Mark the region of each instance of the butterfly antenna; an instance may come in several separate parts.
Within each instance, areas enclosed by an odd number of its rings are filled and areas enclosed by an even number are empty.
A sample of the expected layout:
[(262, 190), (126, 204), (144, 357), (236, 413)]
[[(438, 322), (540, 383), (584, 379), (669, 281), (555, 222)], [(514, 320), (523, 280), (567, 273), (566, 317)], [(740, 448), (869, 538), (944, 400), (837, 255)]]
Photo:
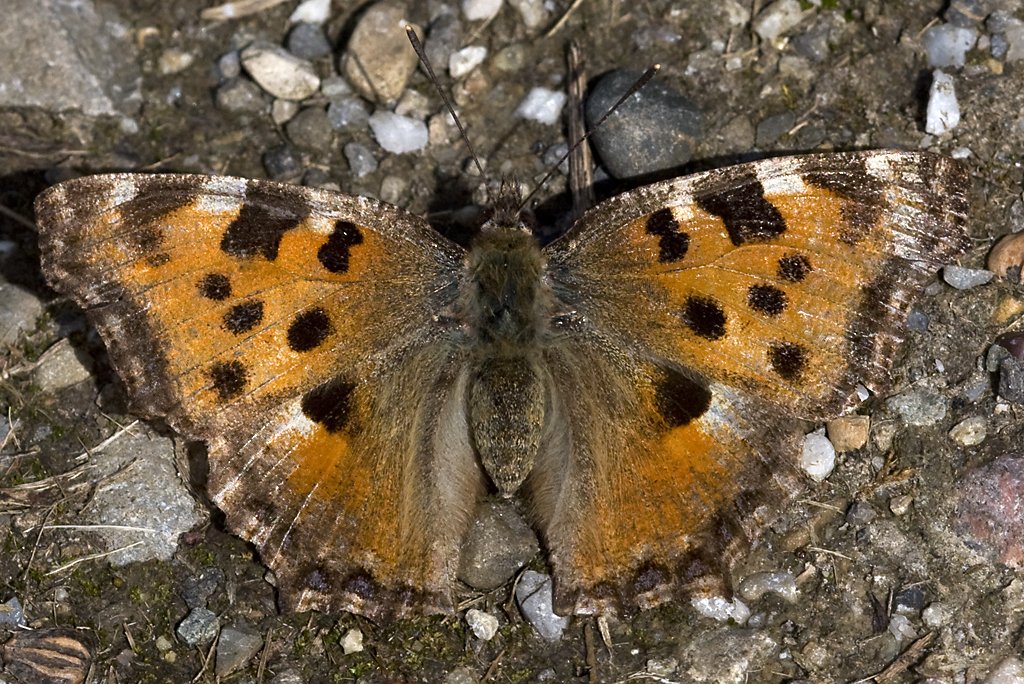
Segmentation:
[(604, 123), (608, 118), (613, 113), (632, 96), (646, 85), (658, 72), (661, 67), (659, 63), (648, 68), (633, 84), (598, 120), (595, 124), (570, 146), (567, 152), (562, 155), (556, 163), (552, 165), (549, 171), (521, 203), (519, 207), (520, 212), (527, 205), (530, 200), (552, 177), (560, 165)]
[(453, 118), (462, 138), (470, 153), (475, 165), (481, 176), (485, 175), (483, 167), (468, 137), (465, 129), (453, 106), (451, 101), (438, 79), (426, 54), (422, 44), (417, 35), (414, 28), (410, 25), (406, 25), (405, 30), (409, 40), (420, 62), (449, 112)]

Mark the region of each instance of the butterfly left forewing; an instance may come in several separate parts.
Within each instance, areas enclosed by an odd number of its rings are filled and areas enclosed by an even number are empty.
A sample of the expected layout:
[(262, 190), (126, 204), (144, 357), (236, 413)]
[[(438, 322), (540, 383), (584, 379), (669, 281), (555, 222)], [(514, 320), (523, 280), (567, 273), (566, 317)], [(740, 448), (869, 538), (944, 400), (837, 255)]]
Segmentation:
[(851, 404), (857, 382), (883, 390), (910, 301), (937, 265), (966, 249), (967, 172), (954, 161), (924, 153), (872, 152), (768, 160), (648, 186), (601, 204), (547, 250), (553, 291), (561, 304), (550, 352), (563, 440), (548, 445), (531, 478), (531, 496), (561, 584), (555, 584), (564, 607), (586, 612), (654, 605), (721, 573), (728, 560), (796, 491), (794, 417), (829, 419)]
[[(277, 572), (283, 605), (293, 608), (351, 609), (368, 615), (450, 609), (449, 586), (457, 545), (482, 485), (467, 439), (445, 437), (450, 432), (465, 434), (458, 397), (460, 358), (451, 341), (456, 332), (445, 317), (455, 296), (462, 251), (416, 217), (372, 200), (263, 181), (198, 176), (125, 174), (77, 179), (48, 190), (37, 202), (43, 268), (54, 287), (79, 301), (101, 334), (140, 414), (163, 417), (185, 436), (209, 441), (209, 495), (225, 512), (229, 526), (257, 545), (265, 561)], [(438, 511), (423, 521), (422, 510)]]

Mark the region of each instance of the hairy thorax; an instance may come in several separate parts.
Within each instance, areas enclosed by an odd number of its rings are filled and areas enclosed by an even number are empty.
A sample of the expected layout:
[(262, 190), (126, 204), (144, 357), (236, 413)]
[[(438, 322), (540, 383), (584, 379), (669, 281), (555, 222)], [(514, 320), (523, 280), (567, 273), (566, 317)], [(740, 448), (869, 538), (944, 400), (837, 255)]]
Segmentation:
[(490, 223), (484, 226), (470, 248), (462, 298), (462, 310), (470, 331), (472, 361), (467, 392), (467, 414), (475, 446), (484, 468), (502, 496), (511, 496), (520, 486), (532, 468), (541, 444), (549, 403), (550, 393), (540, 349), (551, 296), (544, 282), (544, 258), (535, 238), (524, 228)]

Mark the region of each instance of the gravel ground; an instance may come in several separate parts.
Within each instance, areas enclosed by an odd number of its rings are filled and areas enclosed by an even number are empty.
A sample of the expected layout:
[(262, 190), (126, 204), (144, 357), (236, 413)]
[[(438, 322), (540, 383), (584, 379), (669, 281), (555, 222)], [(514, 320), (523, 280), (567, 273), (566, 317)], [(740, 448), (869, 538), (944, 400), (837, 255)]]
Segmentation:
[[(1014, 0), (753, 2), (509, 1), (488, 19), (490, 2), (386, 4), (301, 2), (306, 24), (293, 23), (294, 0), (225, 21), (202, 17), (203, 2), (9, 0), (8, 19), (0, 29), (0, 549), (0, 647), (4, 682), (606, 682), (951, 681), (1024, 682), (1024, 454), (1021, 450), (1024, 383), (1021, 286), (986, 261), (996, 239), (1024, 228), (1021, 157), (1024, 149), (1024, 15)], [(662, 177), (787, 153), (893, 147), (933, 150), (963, 159), (973, 175), (971, 251), (928, 288), (908, 320), (910, 342), (895, 361), (898, 381), (891, 397), (874, 397), (827, 434), (841, 448), (832, 474), (793, 503), (735, 571), (742, 601), (716, 611), (672, 604), (625, 620), (576, 619), (565, 625), (518, 608), (508, 576), (526, 562), (528, 581), (543, 581), (546, 563), (515, 511), (488, 507), (475, 553), (485, 561), (506, 550), (494, 589), (458, 589), (468, 604), (452, 619), (419, 618), (382, 626), (352, 615), (278, 614), (267, 573), (246, 543), (227, 533), (194, 480), (203, 447), (179, 442), (164, 426), (136, 422), (99, 340), (76, 308), (47, 288), (40, 273), (30, 202), (48, 184), (74, 175), (113, 170), (179, 171), (274, 178), (375, 196), (426, 216), (455, 239), (463, 239), (481, 196), (467, 153), (402, 35), (359, 30), (376, 15), (386, 27), (403, 17), (426, 29), (426, 48), (451, 92), (489, 178), (512, 173), (532, 188), (567, 144), (559, 96), (567, 88), (566, 44), (577, 40), (591, 77), (662, 64), (649, 98), (670, 105), (642, 108), (603, 132), (597, 190), (602, 197)], [(564, 223), (567, 179), (560, 173), (538, 193), (540, 217), (553, 235)], [(29, 669), (43, 651), (62, 654), (65, 680)], [(538, 115), (525, 119), (516, 109), (537, 88)], [(376, 79), (367, 89), (353, 62)], [(1019, 243), (1006, 259), (1020, 265)]]

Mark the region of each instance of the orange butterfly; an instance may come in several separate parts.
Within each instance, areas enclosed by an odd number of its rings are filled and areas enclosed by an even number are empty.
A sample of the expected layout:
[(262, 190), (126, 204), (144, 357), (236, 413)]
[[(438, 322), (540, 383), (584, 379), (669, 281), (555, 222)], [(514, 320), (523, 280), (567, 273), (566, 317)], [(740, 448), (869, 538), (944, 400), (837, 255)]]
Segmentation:
[(795, 418), (826, 420), (853, 405), (857, 383), (883, 391), (911, 298), (937, 266), (966, 249), (968, 175), (961, 164), (926, 152), (874, 151), (765, 160), (649, 185), (614, 198), (587, 212), (565, 236), (541, 249), (506, 196), (466, 250), (439, 235), (423, 219), (370, 199), (257, 180), (183, 175), (116, 175), (85, 177), (50, 188), (37, 202), (44, 270), (51, 283), (87, 309), (142, 415), (163, 417), (184, 436), (209, 442), (209, 492), (234, 531), (255, 544), (275, 574), (286, 609), (349, 610), (371, 616), (452, 611), (451, 590), (461, 542), (483, 495), (520, 496), (551, 557), (559, 611), (587, 613), (653, 607), (724, 573), (732, 556), (798, 488)]

